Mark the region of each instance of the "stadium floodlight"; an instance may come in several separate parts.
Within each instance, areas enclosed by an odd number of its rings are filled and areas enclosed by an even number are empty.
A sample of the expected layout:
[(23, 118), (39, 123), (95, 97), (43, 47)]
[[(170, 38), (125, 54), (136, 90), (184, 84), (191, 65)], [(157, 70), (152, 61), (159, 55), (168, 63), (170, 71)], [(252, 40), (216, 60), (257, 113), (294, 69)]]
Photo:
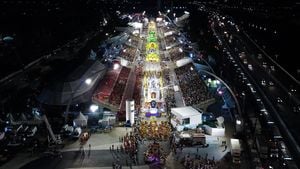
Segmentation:
[(85, 81), (86, 84), (89, 85), (91, 84), (92, 80), (91, 78), (87, 78)]
[(99, 109), (99, 106), (94, 104), (93, 103), (90, 107), (90, 111), (94, 113), (95, 112)]
[(119, 69), (120, 66), (119, 63), (114, 63), (113, 68), (115, 70)]

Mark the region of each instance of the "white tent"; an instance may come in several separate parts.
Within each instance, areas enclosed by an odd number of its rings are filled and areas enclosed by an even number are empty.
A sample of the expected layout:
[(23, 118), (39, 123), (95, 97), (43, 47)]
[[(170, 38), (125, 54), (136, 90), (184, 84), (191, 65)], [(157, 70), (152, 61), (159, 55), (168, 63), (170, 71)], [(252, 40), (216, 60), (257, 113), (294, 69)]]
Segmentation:
[(87, 126), (87, 122), (88, 118), (89, 117), (85, 116), (80, 112), (78, 116), (73, 120), (73, 125), (76, 126), (81, 126), (79, 127)]

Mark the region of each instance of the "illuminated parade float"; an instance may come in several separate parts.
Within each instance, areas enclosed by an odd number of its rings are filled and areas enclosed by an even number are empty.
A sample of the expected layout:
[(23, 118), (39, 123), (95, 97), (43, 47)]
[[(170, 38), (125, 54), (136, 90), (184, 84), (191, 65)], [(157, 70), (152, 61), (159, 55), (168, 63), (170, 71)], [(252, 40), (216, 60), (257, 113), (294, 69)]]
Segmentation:
[(142, 91), (143, 96), (141, 101), (142, 105), (141, 111), (144, 117), (149, 118), (150, 116), (150, 120), (141, 121), (139, 129), (140, 136), (144, 139), (150, 140), (154, 140), (154, 142), (149, 144), (148, 148), (144, 154), (144, 160), (147, 164), (154, 165), (160, 165), (165, 163), (166, 155), (161, 146), (157, 141), (167, 140), (170, 136), (171, 128), (167, 121), (160, 118), (158, 120), (157, 117), (161, 117), (164, 112), (165, 114), (165, 107), (166, 107), (162, 90), (163, 84), (163, 78), (161, 66), (160, 64), (161, 60), (159, 54), (159, 45), (157, 37), (157, 31), (155, 22), (151, 21), (148, 25), (147, 37), (147, 41), (145, 45), (145, 62), (143, 68)]
[(151, 116), (156, 117), (161, 116), (161, 115), (165, 110), (164, 108), (165, 106), (161, 90), (161, 88), (163, 84), (162, 79), (162, 75), (160, 63), (159, 50), (159, 45), (157, 39), (156, 23), (152, 21), (151, 21), (148, 26), (148, 33), (147, 42), (145, 46), (146, 50), (146, 61), (144, 67), (143, 89), (144, 101), (142, 112), (145, 113), (146, 117), (150, 117)]

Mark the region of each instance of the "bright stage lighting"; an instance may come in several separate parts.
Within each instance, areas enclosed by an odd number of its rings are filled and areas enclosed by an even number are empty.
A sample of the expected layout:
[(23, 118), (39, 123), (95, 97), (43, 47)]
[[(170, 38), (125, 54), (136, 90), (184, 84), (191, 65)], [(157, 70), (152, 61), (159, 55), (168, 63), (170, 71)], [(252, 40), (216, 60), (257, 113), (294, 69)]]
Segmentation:
[(90, 85), (92, 81), (93, 80), (89, 78), (85, 80), (85, 83), (88, 85)]

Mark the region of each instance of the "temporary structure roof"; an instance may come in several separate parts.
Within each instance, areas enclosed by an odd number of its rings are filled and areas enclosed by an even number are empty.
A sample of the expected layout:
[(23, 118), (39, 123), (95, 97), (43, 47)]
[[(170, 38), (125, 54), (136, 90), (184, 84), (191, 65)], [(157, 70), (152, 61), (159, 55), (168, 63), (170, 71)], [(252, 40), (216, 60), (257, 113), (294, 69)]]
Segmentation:
[[(94, 61), (88, 60), (80, 66), (62, 81), (52, 80), (56, 83), (51, 83), (43, 89), (41, 93), (37, 98), (40, 102), (50, 105), (65, 105), (72, 104), (84, 102), (90, 100), (93, 90), (98, 83), (98, 81), (102, 79), (106, 72), (106, 66), (99, 61)], [(91, 79), (91, 84), (86, 84), (85, 81), (87, 78)]]
[(87, 124), (87, 117), (85, 116), (80, 112), (76, 118), (76, 119), (73, 120), (74, 125), (77, 126), (86, 126)]
[(193, 116), (197, 116), (202, 113), (199, 112), (199, 111), (195, 109), (191, 106), (187, 106), (185, 107), (171, 108), (171, 112), (175, 115), (178, 116), (183, 119), (184, 118), (192, 117)]

